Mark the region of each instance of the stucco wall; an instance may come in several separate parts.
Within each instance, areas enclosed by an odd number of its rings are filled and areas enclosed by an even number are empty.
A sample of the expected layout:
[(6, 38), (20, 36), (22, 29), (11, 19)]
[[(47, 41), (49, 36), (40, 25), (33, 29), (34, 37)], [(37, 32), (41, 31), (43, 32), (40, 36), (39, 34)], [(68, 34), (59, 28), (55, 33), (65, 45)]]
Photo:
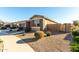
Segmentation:
[[(41, 30), (47, 30), (47, 25), (50, 24), (56, 24), (56, 23), (46, 19), (41, 17), (33, 17), (32, 20), (40, 20), (41, 23), (40, 24)], [(32, 25), (32, 24), (31, 23), (31, 25)]]
[(47, 25), (51, 24), (55, 24), (57, 23), (44, 19), (43, 20), (43, 30), (47, 30)]
[(71, 24), (49, 24), (48, 26), (47, 24), (47, 29), (52, 32), (70, 32), (71, 28)]
[(56, 24), (56, 23), (46, 19), (41, 17), (33, 17), (32, 20), (42, 20), (42, 18), (44, 23), (45, 21), (45, 25), (48, 24)]
[[(43, 29), (42, 28), (42, 18), (38, 17), (33, 17), (30, 22), (31, 24), (32, 31), (35, 31)], [(41, 28), (36, 27), (35, 25), (34, 27), (33, 20), (39, 20), (40, 24), (40, 26), (39, 27)]]

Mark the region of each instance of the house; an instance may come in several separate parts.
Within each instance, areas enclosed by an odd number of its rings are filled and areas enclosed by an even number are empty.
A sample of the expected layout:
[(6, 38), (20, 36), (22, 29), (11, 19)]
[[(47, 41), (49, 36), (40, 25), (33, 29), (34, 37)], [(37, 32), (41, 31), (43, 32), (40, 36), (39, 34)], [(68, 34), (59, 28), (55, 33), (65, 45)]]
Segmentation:
[(31, 24), (31, 28), (33, 31), (38, 30), (47, 30), (47, 25), (50, 24), (56, 24), (58, 23), (54, 21), (49, 19), (49, 18), (46, 17), (41, 15), (35, 15), (30, 18)]
[(23, 20), (25, 21), (19, 21), (6, 24), (5, 26), (10, 27), (26, 27), (26, 25), (25, 25), (27, 21), (28, 20)]
[(50, 19), (44, 16), (40, 15), (36, 15), (32, 16), (29, 20), (19, 21), (7, 24), (8, 25), (11, 27), (16, 26), (17, 27), (21, 27), (25, 28), (29, 30), (31, 29), (33, 31), (39, 31), (40, 30), (45, 31), (49, 31), (56, 32), (54, 31), (59, 32), (59, 31), (64, 32), (70, 32), (71, 25), (69, 24), (61, 24)]
[(33, 32), (34, 31), (41, 30), (45, 31), (58, 32), (70, 32), (71, 30), (71, 26), (72, 28), (71, 23), (66, 23), (62, 24), (52, 20), (53, 19), (50, 19), (47, 17), (40, 15), (35, 15), (31, 17), (30, 20), (30, 26)]

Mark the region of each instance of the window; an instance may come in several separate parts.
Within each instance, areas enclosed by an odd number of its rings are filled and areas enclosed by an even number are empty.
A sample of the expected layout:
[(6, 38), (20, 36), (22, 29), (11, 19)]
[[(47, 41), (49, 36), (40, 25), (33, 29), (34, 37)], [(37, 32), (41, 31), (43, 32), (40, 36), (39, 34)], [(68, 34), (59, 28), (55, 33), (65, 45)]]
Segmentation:
[(39, 24), (36, 25), (39, 26), (40, 26), (40, 22)]
[(32, 25), (35, 26), (34, 21), (33, 19), (32, 21)]
[(33, 26), (40, 26), (40, 21), (38, 20), (33, 20)]

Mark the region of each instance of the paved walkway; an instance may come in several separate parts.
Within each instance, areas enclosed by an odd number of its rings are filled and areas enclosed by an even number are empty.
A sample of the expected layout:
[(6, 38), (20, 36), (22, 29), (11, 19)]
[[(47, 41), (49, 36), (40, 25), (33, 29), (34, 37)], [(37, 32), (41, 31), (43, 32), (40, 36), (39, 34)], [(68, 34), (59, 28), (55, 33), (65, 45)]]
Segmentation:
[(13, 35), (6, 35), (4, 36), (0, 36), (0, 40), (1, 38), (4, 42), (4, 52), (34, 52), (34, 50), (27, 44), (18, 44), (17, 41), (20, 40), (21, 40), (21, 39)]

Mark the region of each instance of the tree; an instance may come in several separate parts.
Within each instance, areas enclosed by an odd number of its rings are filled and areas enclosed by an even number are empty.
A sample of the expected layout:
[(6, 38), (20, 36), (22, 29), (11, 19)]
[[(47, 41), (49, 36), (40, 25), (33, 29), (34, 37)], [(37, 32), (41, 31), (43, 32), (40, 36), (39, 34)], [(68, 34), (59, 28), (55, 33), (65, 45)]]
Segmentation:
[(77, 20), (75, 21), (73, 21), (73, 23), (75, 26), (79, 26), (79, 21)]
[(4, 24), (4, 22), (0, 20), (0, 26), (1, 28)]

